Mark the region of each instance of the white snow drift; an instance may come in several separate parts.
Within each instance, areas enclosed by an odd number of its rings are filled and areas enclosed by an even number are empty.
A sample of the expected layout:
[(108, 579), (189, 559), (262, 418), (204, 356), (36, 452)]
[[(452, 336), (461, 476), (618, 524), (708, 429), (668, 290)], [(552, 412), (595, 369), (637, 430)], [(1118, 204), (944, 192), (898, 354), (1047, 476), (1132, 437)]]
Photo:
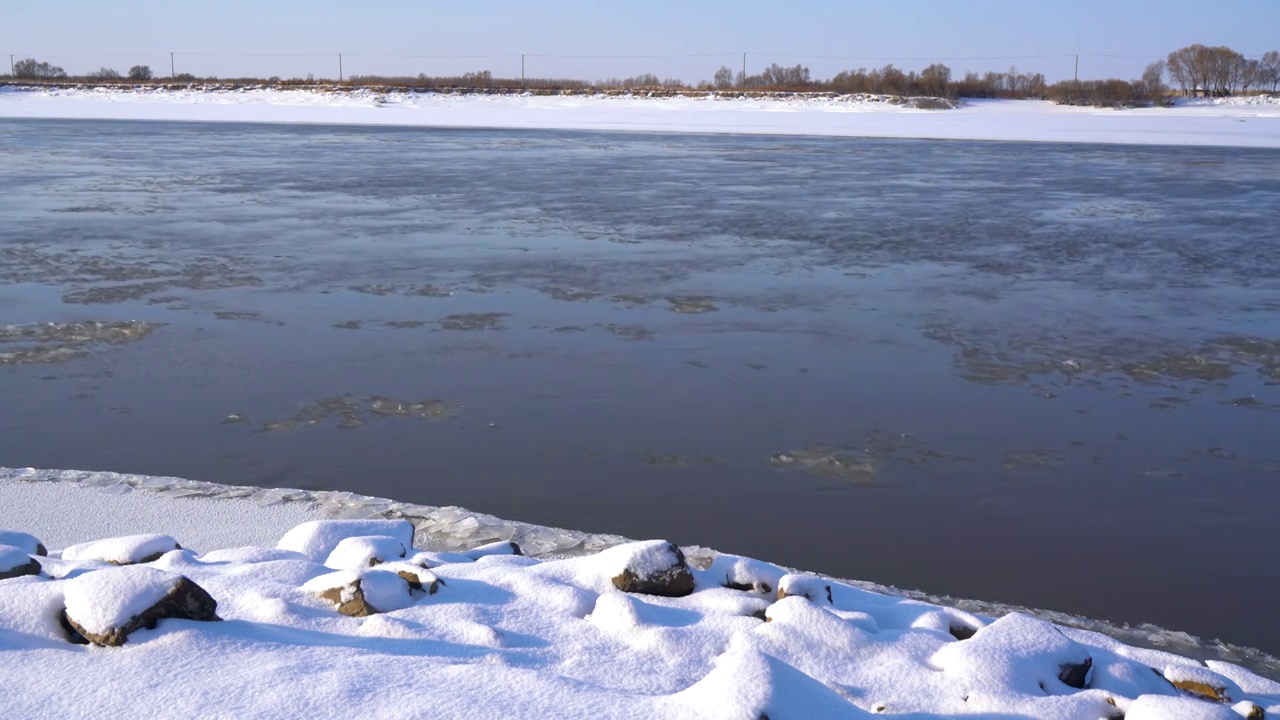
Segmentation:
[(0, 89), (0, 118), (106, 119), (336, 124), (490, 128), (557, 129), (989, 140), (1270, 147), (1280, 147), (1280, 100), (1271, 97), (1187, 102), (1173, 108), (1117, 110), (1060, 106), (1040, 101), (967, 101), (957, 110), (918, 110), (887, 103), (836, 99), (775, 99), (723, 97), (556, 96), (381, 93), (369, 90), (342, 92), (267, 89), (209, 90), (197, 88), (183, 90), (119, 89)]

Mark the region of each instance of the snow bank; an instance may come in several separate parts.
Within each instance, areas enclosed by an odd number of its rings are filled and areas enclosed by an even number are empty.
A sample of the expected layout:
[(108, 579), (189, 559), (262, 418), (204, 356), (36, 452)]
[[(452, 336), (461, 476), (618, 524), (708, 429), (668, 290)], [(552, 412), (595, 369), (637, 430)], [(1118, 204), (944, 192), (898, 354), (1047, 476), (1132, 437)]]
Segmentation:
[(0, 118), (106, 119), (378, 125), (436, 127), (556, 129), (991, 140), (1266, 147), (1280, 147), (1280, 102), (1189, 101), (1172, 108), (1116, 110), (1059, 106), (1041, 101), (969, 101), (957, 110), (919, 110), (882, 102), (854, 102), (833, 98), (795, 99), (567, 96), (421, 94), (259, 89), (227, 90), (38, 89), (0, 93)]

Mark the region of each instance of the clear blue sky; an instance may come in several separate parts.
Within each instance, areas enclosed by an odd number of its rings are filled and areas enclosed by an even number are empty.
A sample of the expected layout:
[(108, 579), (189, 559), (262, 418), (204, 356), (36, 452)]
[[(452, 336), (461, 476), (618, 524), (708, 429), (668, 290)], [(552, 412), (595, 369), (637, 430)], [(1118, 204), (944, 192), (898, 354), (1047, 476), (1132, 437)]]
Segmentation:
[[(32, 2), (5, 1), (0, 17), (0, 53), (45, 58), (75, 73), (107, 65), (121, 70), (140, 62), (167, 74), (169, 53), (323, 53), (324, 57), (280, 57), (178, 56), (178, 72), (223, 75), (337, 76), (337, 53), (344, 52), (346, 73), (450, 74), (485, 69), (504, 76), (519, 76), (520, 55), (670, 55), (724, 53), (710, 58), (528, 58), (528, 75), (595, 79), (649, 73), (692, 81), (709, 78), (719, 65), (739, 66), (745, 50), (752, 73), (771, 62), (808, 65), (816, 77), (828, 77), (843, 68), (880, 66), (893, 59), (902, 69), (921, 69), (930, 57), (948, 63), (954, 72), (1019, 69), (1043, 71), (1051, 81), (1071, 77), (1073, 58), (1010, 57), (1081, 54), (1081, 77), (1136, 77), (1148, 60), (1190, 43), (1223, 44), (1252, 56), (1280, 46), (1280, 0), (771, 0), (651, 0), (643, 3), (573, 0), (412, 1), (408, 0), (52, 0)], [(506, 57), (430, 58), (362, 57), (358, 55), (502, 56)], [(70, 57), (97, 54), (129, 57)]]

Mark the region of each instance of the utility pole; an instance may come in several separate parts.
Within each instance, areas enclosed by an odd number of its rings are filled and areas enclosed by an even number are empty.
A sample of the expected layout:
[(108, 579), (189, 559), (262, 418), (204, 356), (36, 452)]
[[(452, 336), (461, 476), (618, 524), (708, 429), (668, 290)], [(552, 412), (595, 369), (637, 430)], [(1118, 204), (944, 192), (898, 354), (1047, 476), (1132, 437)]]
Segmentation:
[(176, 75), (174, 61), (174, 57), (175, 53), (170, 51), (171, 65), (171, 80), (175, 79)]
[(521, 54), (521, 88), (525, 90), (526, 84), (526, 74), (525, 69), (526, 65), (525, 60), (525, 54)]
[(11, 77), (15, 75), (14, 55), (10, 53), (9, 58), (10, 56), (11, 74), (10, 72)]
[(742, 70), (741, 74), (742, 82), (744, 88), (746, 83), (747, 54), (746, 52), (743, 53)]
[(343, 64), (343, 54), (339, 52), (338, 56), (339, 62), (339, 68), (340, 72), (339, 75), (339, 79), (340, 83), (344, 81)]
[(1076, 54), (1075, 59), (1075, 65), (1074, 80), (1077, 84), (1078, 82), (1079, 58), (1079, 54)]

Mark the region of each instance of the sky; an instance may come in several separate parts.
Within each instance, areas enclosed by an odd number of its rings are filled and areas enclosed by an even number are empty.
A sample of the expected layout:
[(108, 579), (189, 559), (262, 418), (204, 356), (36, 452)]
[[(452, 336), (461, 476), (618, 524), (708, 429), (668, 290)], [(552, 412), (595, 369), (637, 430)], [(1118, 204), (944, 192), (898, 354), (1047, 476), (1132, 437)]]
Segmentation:
[(60, 0), (56, 2), (8, 2), (0, 15), (0, 55), (44, 59), (77, 74), (107, 66), (123, 71), (136, 64), (150, 64), (158, 75), (168, 74), (172, 51), (177, 72), (205, 76), (337, 77), (341, 52), (344, 74), (450, 75), (489, 69), (495, 76), (519, 77), (522, 53), (528, 77), (618, 78), (647, 73), (693, 82), (709, 78), (722, 64), (740, 70), (744, 53), (751, 74), (772, 63), (809, 66), (815, 78), (828, 78), (843, 69), (894, 65), (916, 71), (935, 60), (948, 64), (954, 72), (1019, 69), (1044, 73), (1051, 82), (1072, 77), (1077, 52), (1080, 56), (1080, 78), (1137, 77), (1146, 63), (1186, 44), (1226, 45), (1253, 57), (1280, 45), (1280, 0), (788, 0), (651, 0), (642, 3), (571, 0), (448, 2), (397, 0)]

